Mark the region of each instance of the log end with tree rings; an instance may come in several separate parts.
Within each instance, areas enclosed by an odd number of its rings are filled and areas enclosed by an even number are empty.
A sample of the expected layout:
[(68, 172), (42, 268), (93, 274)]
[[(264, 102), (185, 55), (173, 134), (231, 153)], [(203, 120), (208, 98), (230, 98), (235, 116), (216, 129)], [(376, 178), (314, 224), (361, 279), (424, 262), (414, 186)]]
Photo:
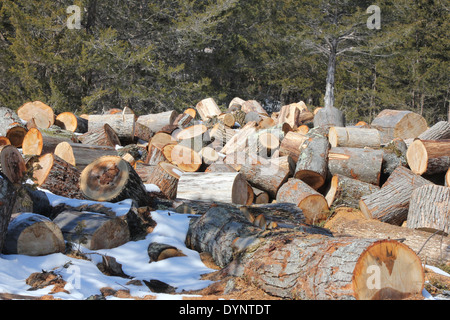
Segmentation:
[(424, 274), (420, 258), (407, 246), (397, 241), (387, 240), (381, 240), (374, 243), (363, 252), (356, 263), (353, 273), (352, 285), (356, 300), (369, 300), (404, 299), (414, 294), (421, 294), (424, 284)]
[(76, 160), (73, 151), (72, 146), (67, 142), (60, 142), (56, 147), (54, 151), (54, 154), (69, 163), (74, 166), (76, 166)]
[(30, 128), (26, 135), (25, 136), (22, 145), (22, 151), (24, 155), (40, 155), (42, 151), (44, 143), (43, 141), (43, 137), (40, 131), (36, 128)]
[(168, 145), (163, 148), (163, 154), (169, 161), (177, 166), (182, 170), (186, 172), (195, 172), (199, 170), (202, 164), (202, 159), (200, 155), (196, 152), (190, 148), (182, 145)]
[(21, 183), (24, 177), (27, 170), (26, 167), (25, 161), (17, 148), (12, 145), (6, 145), (4, 146), (0, 146), (0, 171), (13, 183)]
[(411, 171), (418, 175), (428, 174), (445, 173), (448, 169), (450, 165), (450, 140), (424, 140), (416, 139), (409, 147), (406, 154), (407, 161)]
[(25, 121), (29, 121), (34, 120), (37, 127), (42, 128), (48, 128), (54, 124), (55, 116), (52, 108), (44, 103), (40, 101), (35, 101), (33, 102), (28, 102), (23, 105), (17, 110), (17, 114), (21, 119)]
[(191, 139), (200, 136), (202, 136), (208, 129), (205, 125), (201, 124), (197, 124), (186, 128), (178, 132), (179, 133), (175, 136), (178, 140), (182, 140)]
[(54, 158), (52, 154), (48, 153), (39, 157), (39, 160), (33, 164), (34, 169), (33, 172), (33, 177), (38, 185), (40, 186), (44, 183), (52, 168)]
[(17, 147), (17, 148), (21, 148), (24, 138), (28, 131), (25, 126), (19, 123), (11, 123), (6, 130), (6, 138), (8, 138), (11, 144)]

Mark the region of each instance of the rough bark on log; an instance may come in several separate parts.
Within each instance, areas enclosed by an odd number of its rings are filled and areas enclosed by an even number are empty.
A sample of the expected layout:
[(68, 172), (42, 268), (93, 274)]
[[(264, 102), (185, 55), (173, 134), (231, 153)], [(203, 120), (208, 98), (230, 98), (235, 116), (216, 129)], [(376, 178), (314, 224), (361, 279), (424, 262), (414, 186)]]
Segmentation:
[(79, 133), (86, 133), (88, 130), (88, 120), (82, 118), (78, 116), (77, 116), (71, 112), (64, 112), (57, 115), (55, 120), (55, 124), (63, 129), (74, 132)]
[(122, 144), (128, 144), (134, 142), (135, 132), (135, 114), (114, 114), (112, 115), (90, 115), (88, 123), (88, 131), (96, 130), (98, 128), (102, 128), (106, 124), (110, 125), (112, 129), (116, 132), (118, 137)]
[(239, 97), (236, 97), (232, 99), (229, 104), (228, 109), (229, 110), (231, 111), (240, 110), (242, 106), (245, 102), (245, 100), (244, 100)]
[(25, 161), (19, 151), (15, 146), (11, 145), (7, 145), (5, 146), (0, 146), (0, 171), (14, 184), (19, 184), (23, 182), (25, 174), (27, 170), (26, 166)]
[(222, 113), (217, 104), (213, 98), (207, 98), (197, 103), (197, 104), (195, 108), (198, 113), (203, 121), (206, 121), (211, 118), (219, 116)]
[(432, 183), (422, 177), (415, 174), (407, 168), (403, 167), (398, 167), (383, 185), (380, 190), (373, 193), (367, 196), (362, 197), (359, 203), (361, 210), (367, 219), (376, 219), (388, 223), (396, 225), (401, 225), (407, 218), (410, 202), (412, 192), (417, 188)]
[(331, 127), (328, 136), (330, 143), (332, 147), (337, 147), (366, 148), (380, 148), (381, 144), (380, 134), (377, 129), (369, 129), (342, 127)]
[(383, 158), (383, 151), (379, 150), (356, 148), (343, 148), (337, 147), (329, 149), (328, 160), (328, 168), (331, 175), (341, 174), (351, 178), (376, 185), (379, 185)]
[(164, 112), (155, 114), (151, 114), (139, 116), (136, 122), (142, 125), (147, 127), (151, 132), (156, 133), (160, 131), (164, 127), (168, 125), (172, 125), (177, 117), (179, 112), (172, 110)]
[(424, 140), (416, 139), (409, 147), (406, 156), (408, 164), (412, 171), (418, 175), (442, 173), (446, 172), (450, 166), (450, 140)]
[(181, 199), (198, 200), (210, 201), (244, 205), (246, 204), (248, 195), (247, 190), (247, 183), (244, 177), (239, 172), (219, 173), (195, 173), (187, 172), (182, 174), (178, 182), (177, 197)]
[(303, 212), (307, 223), (312, 224), (317, 224), (323, 221), (328, 217), (329, 209), (327, 202), (324, 196), (312, 188), (307, 184), (301, 180), (293, 178), (290, 178), (287, 182), (282, 185), (276, 196), (277, 203), (287, 202), (296, 204)]
[(373, 219), (366, 219), (360, 211), (342, 207), (336, 211), (335, 215), (323, 226), (331, 231), (336, 236), (352, 236), (360, 238), (372, 238), (381, 240), (386, 239), (402, 239), (404, 244), (410, 247), (420, 258), (424, 264), (431, 264), (437, 266), (450, 263), (450, 238), (436, 235), (430, 237), (430, 233), (423, 231), (415, 230), (386, 223), (381, 222)]
[(450, 139), (450, 122), (448, 121), (440, 121), (428, 129), (417, 137), (421, 140), (437, 140)]
[(225, 145), (220, 151), (220, 153), (229, 154), (237, 152), (242, 151), (247, 147), (248, 141), (248, 137), (256, 132), (257, 123), (253, 121), (248, 123), (237, 132)]
[(254, 199), (254, 204), (266, 204), (270, 202), (270, 198), (268, 193), (265, 191), (252, 187), (255, 198)]
[(39, 157), (37, 161), (33, 163), (33, 177), (40, 188), (47, 190), (55, 194), (69, 198), (80, 199), (84, 199), (83, 193), (80, 190), (80, 171), (75, 167), (52, 153), (48, 153)]
[(47, 217), (41, 215), (30, 213), (22, 213), (16, 217), (10, 222), (7, 233), (4, 250), (5, 254), (16, 254), (32, 256), (41, 256), (56, 253), (63, 253), (65, 250), (65, 244), (63, 235), (59, 227)]
[(290, 156), (296, 164), (298, 161), (298, 159), (301, 152), (300, 148), (307, 138), (305, 135), (300, 133), (291, 131), (286, 134), (281, 142), (279, 150), (280, 152), (280, 156)]
[(369, 183), (364, 182), (341, 175), (336, 175), (331, 179), (330, 188), (325, 197), (330, 208), (332, 207), (336, 208), (343, 207), (359, 208), (359, 201), (363, 196), (367, 196), (379, 190), (381, 188)]
[(55, 120), (55, 116), (52, 108), (44, 103), (40, 101), (36, 101), (32, 102), (28, 102), (17, 109), (17, 114), (20, 118), (25, 121), (31, 121), (33, 118), (38, 128), (48, 128), (53, 125)]
[(313, 137), (308, 137), (300, 147), (300, 152), (295, 171), (294, 177), (303, 181), (316, 190), (322, 187), (325, 183), (328, 172), (328, 154), (330, 147), (328, 139), (321, 136), (315, 136)]
[(87, 132), (77, 138), (84, 144), (95, 145), (112, 147), (121, 146), (120, 140), (118, 136), (114, 130), (110, 125), (105, 123), (104, 125)]
[(113, 219), (102, 214), (86, 213), (75, 211), (63, 211), (53, 221), (61, 230), (66, 241), (78, 243), (90, 250), (111, 249), (127, 243), (130, 239), (130, 234), (129, 229), (125, 221), (118, 217)]
[(155, 166), (151, 166), (144, 164), (136, 163), (136, 171), (139, 175), (145, 184), (153, 184), (159, 187), (160, 191), (169, 199), (175, 199), (177, 195), (177, 188), (178, 182), (180, 177), (184, 172), (177, 167), (169, 163), (165, 162), (161, 162)]
[(427, 121), (421, 116), (411, 111), (405, 110), (395, 110), (385, 109), (379, 113), (377, 117), (371, 122), (371, 127), (380, 130), (381, 144), (387, 144), (395, 138), (400, 138), (404, 140), (411, 138), (416, 138), (425, 131), (427, 130)]
[(151, 144), (149, 144), (148, 147), (147, 156), (144, 162), (149, 165), (156, 165), (160, 162), (164, 161), (168, 161), (167, 160), (163, 153), (162, 148), (157, 145)]
[(432, 232), (439, 232), (448, 236), (450, 232), (450, 188), (448, 187), (436, 185), (426, 185), (415, 189), (412, 193), (407, 219), (407, 227), (409, 228)]
[[(238, 213), (220, 208), (212, 208), (207, 213), (190, 224), (186, 241), (188, 246), (200, 252), (207, 252), (211, 254), (217, 265), (225, 268), (222, 272), (230, 275), (243, 277), (269, 294), (288, 299), (398, 299), (422, 292), (424, 281), (424, 275), (420, 260), (410, 248), (396, 241), (387, 240), (361, 239), (347, 237), (335, 238), (325, 235), (282, 229), (262, 232)], [(377, 284), (372, 286), (371, 277), (375, 266), (379, 276)]]
[(11, 109), (4, 107), (0, 107), (0, 136), (6, 136), (8, 126), (12, 124), (13, 123), (21, 123), (21, 119), (20, 118), (16, 113), (16, 112)]
[(17, 195), (17, 191), (10, 180), (0, 171), (0, 251), (1, 253), (4, 247), (4, 243), (8, 227), (12, 213), (14, 204), (15, 204)]
[(129, 163), (118, 156), (105, 156), (96, 160), (89, 165), (82, 171), (80, 179), (80, 188), (83, 195), (90, 200), (101, 201), (118, 202), (127, 199), (134, 199), (139, 206), (145, 206), (149, 204), (149, 199), (144, 185), (139, 176)]
[(327, 130), (331, 127), (345, 127), (345, 116), (341, 111), (334, 107), (330, 107), (326, 108), (322, 108), (318, 110), (314, 117), (314, 127), (321, 127)]
[(383, 157), (382, 174), (387, 177), (389, 177), (395, 169), (399, 166), (407, 166), (407, 161), (406, 156), (407, 148), (406, 143), (401, 138), (396, 138), (383, 147)]
[(47, 153), (53, 153), (57, 145), (62, 142), (67, 142), (71, 143), (78, 142), (78, 139), (74, 136), (72, 132), (64, 130), (58, 128), (58, 130), (53, 130), (54, 126), (50, 129), (44, 129), (30, 128), (24, 138), (22, 146), (22, 151), (24, 155), (41, 155)]

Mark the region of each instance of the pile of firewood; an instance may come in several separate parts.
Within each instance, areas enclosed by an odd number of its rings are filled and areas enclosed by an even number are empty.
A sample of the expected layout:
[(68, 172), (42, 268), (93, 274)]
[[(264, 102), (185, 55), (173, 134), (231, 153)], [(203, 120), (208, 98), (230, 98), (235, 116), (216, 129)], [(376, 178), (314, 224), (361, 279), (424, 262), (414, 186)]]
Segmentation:
[[(67, 198), (114, 202), (132, 199), (136, 208), (156, 205), (145, 185), (156, 185), (160, 191), (158, 198), (178, 212), (201, 214), (192, 219), (186, 242), (194, 249), (211, 254), (215, 262), (228, 274), (246, 276), (269, 293), (286, 298), (324, 299), (333, 298), (402, 298), (421, 291), (423, 284), (422, 263), (450, 263), (449, 221), (450, 217), (450, 123), (442, 121), (429, 128), (424, 118), (414, 112), (402, 110), (383, 110), (371, 124), (360, 122), (353, 126), (337, 127), (330, 125), (314, 126), (315, 110), (311, 110), (302, 102), (284, 106), (279, 111), (269, 115), (257, 101), (234, 98), (224, 113), (211, 97), (180, 113), (173, 111), (137, 116), (130, 108), (114, 109), (95, 115), (77, 115), (67, 112), (56, 115), (50, 106), (38, 101), (27, 103), (15, 111), (0, 107), (0, 151), (2, 182), (0, 200), (9, 205), (0, 206), (0, 216), (24, 212), (42, 213), (42, 195), (28, 187), (30, 180), (38, 187)], [(99, 213), (89, 218), (79, 210), (62, 210), (48, 219), (19, 216), (10, 223), (3, 250), (10, 253), (45, 254), (63, 251), (66, 234), (75, 237), (81, 222), (87, 222), (89, 231), (88, 245), (93, 249), (117, 246), (131, 239), (126, 220)], [(362, 219), (351, 219), (339, 213), (342, 207), (362, 211)], [(49, 230), (42, 245), (28, 248), (35, 239), (30, 235)], [(368, 286), (374, 265), (380, 273), (381, 286)], [(0, 221), (1, 232), (6, 232), (7, 223)]]

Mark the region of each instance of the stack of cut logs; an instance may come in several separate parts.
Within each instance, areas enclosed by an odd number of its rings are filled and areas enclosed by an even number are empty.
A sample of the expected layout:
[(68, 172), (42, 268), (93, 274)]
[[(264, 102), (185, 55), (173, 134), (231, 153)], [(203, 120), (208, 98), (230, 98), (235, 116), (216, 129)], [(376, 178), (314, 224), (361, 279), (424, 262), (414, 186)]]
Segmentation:
[[(213, 98), (207, 98), (181, 112), (173, 111), (137, 116), (130, 108), (112, 109), (103, 114), (78, 116), (68, 111), (55, 115), (51, 107), (39, 101), (28, 102), (15, 111), (0, 107), (0, 191), (0, 234), (7, 234), (0, 242), (4, 252), (37, 255), (64, 251), (64, 239), (75, 239), (82, 221), (90, 231), (86, 245), (92, 249), (109, 248), (123, 244), (130, 239), (129, 221), (103, 213), (87, 214), (73, 208), (64, 208), (57, 213), (46, 206), (45, 194), (30, 187), (30, 182), (59, 196), (105, 202), (120, 202), (131, 198), (136, 208), (153, 207), (163, 203), (177, 212), (194, 214), (185, 242), (193, 249), (210, 254), (223, 273), (247, 278), (270, 294), (289, 299), (377, 299), (402, 298), (422, 292), (424, 282), (422, 263), (437, 264), (450, 263), (449, 219), (450, 215), (450, 122), (443, 121), (429, 127), (422, 116), (407, 110), (383, 110), (371, 124), (362, 122), (346, 127), (314, 126), (315, 113), (302, 102), (290, 104), (269, 115), (257, 101), (234, 98), (223, 112)], [(146, 185), (156, 185), (160, 191), (155, 197)], [(36, 239), (37, 230), (44, 235), (41, 246)]]

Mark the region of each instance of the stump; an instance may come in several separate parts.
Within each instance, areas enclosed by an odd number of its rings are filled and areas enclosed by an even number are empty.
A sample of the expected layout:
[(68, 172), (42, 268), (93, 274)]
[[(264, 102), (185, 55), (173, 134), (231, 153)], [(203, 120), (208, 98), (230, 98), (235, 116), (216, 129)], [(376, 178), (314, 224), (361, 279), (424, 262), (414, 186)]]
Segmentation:
[(415, 174), (410, 170), (404, 167), (398, 167), (383, 185), (380, 190), (366, 196), (362, 197), (359, 203), (361, 211), (367, 219), (376, 219), (388, 223), (396, 225), (401, 225), (407, 218), (411, 195), (416, 188), (433, 183)]
[[(188, 246), (200, 252), (210, 253), (217, 265), (223, 268), (222, 274), (241, 277), (269, 294), (286, 299), (320, 300), (325, 299), (398, 299), (421, 293), (424, 283), (424, 275), (420, 260), (414, 252), (402, 243), (390, 240), (359, 239), (352, 237), (333, 238), (321, 228), (316, 228), (313, 235), (306, 227), (304, 232), (282, 229), (261, 233), (260, 229), (241, 216), (239, 212), (222, 208), (212, 208), (207, 213), (190, 224), (186, 241)], [(325, 233), (320, 233), (320, 229)]]
[(380, 131), (381, 143), (386, 144), (396, 138), (400, 138), (404, 140), (412, 138), (416, 138), (421, 134), (427, 130), (427, 121), (421, 116), (411, 111), (405, 110), (395, 110), (385, 109), (379, 113), (377, 117), (371, 122), (371, 127)]
[(10, 222), (7, 233), (4, 250), (5, 254), (16, 254), (32, 256), (41, 256), (56, 253), (65, 253), (65, 244), (63, 234), (58, 226), (48, 218), (41, 215), (30, 213), (22, 213), (16, 217)]
[(39, 187), (61, 196), (76, 199), (85, 199), (85, 198), (80, 190), (80, 172), (77, 168), (55, 155), (50, 153), (48, 153), (39, 157), (36, 162), (33, 162), (33, 178)]
[(293, 178), (290, 178), (286, 183), (281, 186), (276, 196), (277, 203), (282, 203), (284, 202), (296, 204), (303, 212), (308, 224), (317, 224), (325, 220), (328, 216), (329, 210), (327, 202), (324, 196), (312, 188), (307, 184), (301, 180)]
[(362, 148), (366, 147), (375, 149), (380, 148), (381, 144), (380, 134), (378, 130), (374, 129), (353, 128), (335, 127), (331, 127), (328, 136), (331, 147), (341, 147)]
[(102, 214), (86, 213), (75, 211), (63, 211), (52, 221), (60, 227), (66, 241), (77, 243), (82, 245), (90, 250), (111, 249), (122, 245), (130, 241), (130, 234), (129, 229), (125, 221), (119, 217), (113, 218), (108, 217)]
[(248, 202), (247, 201), (248, 194), (247, 183), (244, 177), (239, 172), (216, 173), (197, 173), (187, 172), (182, 174), (178, 182), (177, 197), (181, 199), (210, 201), (244, 205)]
[(450, 188), (448, 187), (436, 185), (426, 185), (415, 189), (412, 193), (407, 219), (407, 228), (416, 229), (435, 233), (433, 232), (443, 233), (446, 237), (450, 232)]
[(70, 112), (64, 112), (57, 115), (54, 123), (63, 129), (73, 132), (80, 133), (86, 133), (88, 130), (88, 120), (85, 119), (75, 115), (74, 113)]
[(383, 159), (383, 151), (379, 150), (355, 148), (343, 148), (337, 147), (329, 149), (328, 160), (328, 168), (331, 175), (340, 174), (358, 180), (376, 185), (379, 185)]
[(105, 156), (96, 160), (89, 165), (82, 171), (80, 179), (80, 188), (83, 195), (88, 199), (96, 201), (100, 201), (117, 202), (128, 199), (134, 199), (139, 206), (147, 206), (150, 202), (144, 185), (139, 176), (129, 163), (118, 156)]
[(422, 175), (426, 174), (429, 175), (439, 173), (445, 173), (450, 166), (450, 140), (423, 140), (417, 139), (410, 145), (406, 154), (408, 165), (415, 174)]

